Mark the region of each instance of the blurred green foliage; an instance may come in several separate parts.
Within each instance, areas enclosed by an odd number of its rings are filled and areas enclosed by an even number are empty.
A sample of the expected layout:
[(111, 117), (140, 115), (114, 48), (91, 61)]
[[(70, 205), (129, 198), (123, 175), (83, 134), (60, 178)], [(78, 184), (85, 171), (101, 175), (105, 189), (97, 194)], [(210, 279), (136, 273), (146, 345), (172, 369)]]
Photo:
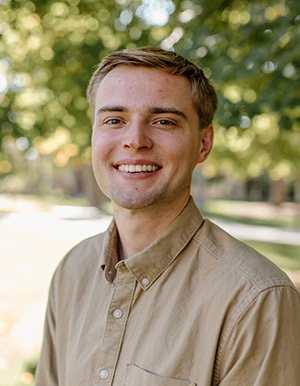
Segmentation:
[(11, 155), (15, 152), (21, 152), (29, 162), (43, 156), (52, 155), (55, 166), (62, 167), (71, 161), (76, 163), (89, 162), (91, 125), (89, 111), (85, 93), (89, 79), (99, 61), (110, 52), (129, 47), (148, 45), (157, 45), (167, 49), (173, 49), (200, 65), (216, 86), (220, 97), (220, 103), (215, 123), (216, 130), (214, 151), (204, 171), (208, 177), (224, 174), (254, 178), (266, 170), (274, 181), (284, 177), (295, 178), (300, 176), (300, 92), (299, 83), (300, 41), (300, 2), (296, 0), (136, 0), (132, 1), (124, 0), (0, 0), (1, 13), (0, 70), (0, 173), (4, 176), (12, 172), (14, 166)]

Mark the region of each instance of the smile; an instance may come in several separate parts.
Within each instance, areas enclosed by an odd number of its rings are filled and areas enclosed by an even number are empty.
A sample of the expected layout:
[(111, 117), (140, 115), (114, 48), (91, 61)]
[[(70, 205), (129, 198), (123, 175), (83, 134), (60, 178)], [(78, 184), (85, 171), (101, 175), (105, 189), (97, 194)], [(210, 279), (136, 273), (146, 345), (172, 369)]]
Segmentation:
[(149, 165), (143, 164), (145, 165), (127, 164), (117, 165), (118, 170), (123, 171), (121, 172), (136, 173), (145, 173), (154, 172), (160, 168), (156, 165)]

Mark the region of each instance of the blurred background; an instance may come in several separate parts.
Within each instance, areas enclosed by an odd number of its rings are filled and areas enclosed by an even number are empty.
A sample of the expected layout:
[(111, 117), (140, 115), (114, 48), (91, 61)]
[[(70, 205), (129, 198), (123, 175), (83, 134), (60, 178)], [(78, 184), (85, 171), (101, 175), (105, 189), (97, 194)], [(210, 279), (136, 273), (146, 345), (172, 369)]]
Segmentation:
[(136, 46), (153, 45), (178, 52), (200, 66), (216, 87), (221, 102), (214, 122), (215, 132), (214, 149), (207, 162), (194, 172), (193, 195), (202, 211), (232, 234), (259, 250), (288, 273), (296, 285), (300, 286), (300, 90), (299, 84), (300, 44), (300, 2), (296, 0), (71, 0), (0, 0), (0, 296), (0, 386), (34, 385), (34, 371), (41, 343), (44, 314), (49, 283), (56, 265), (68, 249), (83, 238), (104, 230), (111, 219), (110, 204), (96, 186), (91, 169), (91, 132), (90, 113), (85, 95), (88, 81), (100, 60), (112, 51)]

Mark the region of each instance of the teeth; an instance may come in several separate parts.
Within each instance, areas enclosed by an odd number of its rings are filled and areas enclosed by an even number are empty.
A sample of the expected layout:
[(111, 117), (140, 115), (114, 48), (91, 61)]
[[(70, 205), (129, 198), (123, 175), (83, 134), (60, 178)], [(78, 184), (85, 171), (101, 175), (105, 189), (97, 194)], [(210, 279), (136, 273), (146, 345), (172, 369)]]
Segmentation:
[(154, 165), (135, 165), (132, 164), (128, 165), (119, 165), (118, 168), (120, 171), (132, 173), (145, 172), (153, 172), (157, 170), (158, 168), (158, 166)]

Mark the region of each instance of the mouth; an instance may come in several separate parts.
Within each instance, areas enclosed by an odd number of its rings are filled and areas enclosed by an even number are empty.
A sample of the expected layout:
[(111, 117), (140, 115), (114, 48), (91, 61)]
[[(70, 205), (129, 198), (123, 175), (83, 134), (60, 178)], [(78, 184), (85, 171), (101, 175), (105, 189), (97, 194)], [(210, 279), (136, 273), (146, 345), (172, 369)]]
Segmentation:
[(157, 165), (141, 164), (122, 164), (118, 165), (115, 165), (114, 167), (119, 170), (123, 172), (132, 173), (151, 173), (155, 172), (160, 169), (162, 168)]

